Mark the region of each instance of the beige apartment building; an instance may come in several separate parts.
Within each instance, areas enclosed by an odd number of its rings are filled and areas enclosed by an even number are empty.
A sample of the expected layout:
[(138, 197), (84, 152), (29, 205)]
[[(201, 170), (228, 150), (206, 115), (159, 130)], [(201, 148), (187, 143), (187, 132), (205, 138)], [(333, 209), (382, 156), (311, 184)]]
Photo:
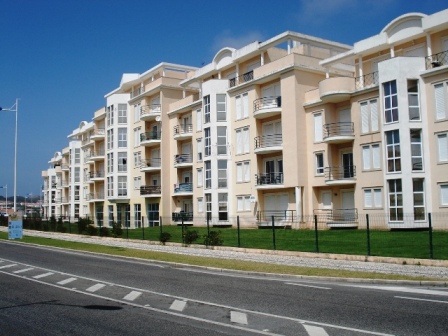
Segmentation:
[(412, 13), (398, 17), (377, 34), (351, 46), (289, 31), (262, 42), (256, 41), (240, 49), (222, 48), (209, 63), (200, 68), (168, 63), (160, 63), (142, 74), (124, 74), (119, 87), (105, 96), (106, 106), (95, 113), (91, 122), (82, 122), (69, 136), (69, 146), (50, 159), (50, 168), (42, 172), (44, 180), (44, 216), (90, 216), (96, 224), (109, 226), (115, 221), (131, 228), (166, 223), (183, 223), (193, 225), (235, 226), (254, 227), (273, 224), (307, 229), (316, 217), (326, 227), (363, 227), (364, 215), (369, 213), (388, 229), (428, 226), (429, 214), (448, 213), (448, 9), (431, 15)]

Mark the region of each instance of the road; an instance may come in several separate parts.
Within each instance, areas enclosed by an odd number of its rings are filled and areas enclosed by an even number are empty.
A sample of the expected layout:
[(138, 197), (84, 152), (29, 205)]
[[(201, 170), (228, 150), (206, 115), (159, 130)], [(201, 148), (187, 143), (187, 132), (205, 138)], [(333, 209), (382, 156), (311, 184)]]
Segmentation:
[(287, 335), (330, 336), (343, 335), (445, 335), (448, 329), (448, 289), (439, 287), (409, 287), (380, 284), (347, 283), (297, 279), (293, 277), (257, 276), (233, 272), (219, 272), (193, 267), (173, 268), (169, 264), (28, 245), (10, 241), (0, 241), (0, 333), (11, 335), (90, 335), (94, 334), (121, 335)]

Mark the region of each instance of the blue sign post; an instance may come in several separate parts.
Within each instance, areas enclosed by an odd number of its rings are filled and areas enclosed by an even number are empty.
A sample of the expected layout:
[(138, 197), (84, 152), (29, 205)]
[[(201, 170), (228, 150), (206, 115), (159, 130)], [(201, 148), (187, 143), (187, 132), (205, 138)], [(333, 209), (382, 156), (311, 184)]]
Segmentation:
[(12, 214), (9, 219), (8, 228), (8, 238), (11, 239), (22, 239), (23, 235), (23, 221), (21, 217), (16, 214)]

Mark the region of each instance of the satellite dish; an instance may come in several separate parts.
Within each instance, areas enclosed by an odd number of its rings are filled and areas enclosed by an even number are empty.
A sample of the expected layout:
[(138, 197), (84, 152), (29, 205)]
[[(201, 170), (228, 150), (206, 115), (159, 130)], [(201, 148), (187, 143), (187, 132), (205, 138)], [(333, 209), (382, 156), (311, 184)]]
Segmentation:
[(159, 116), (158, 116), (154, 119), (158, 122), (162, 121), (161, 120), (161, 117)]

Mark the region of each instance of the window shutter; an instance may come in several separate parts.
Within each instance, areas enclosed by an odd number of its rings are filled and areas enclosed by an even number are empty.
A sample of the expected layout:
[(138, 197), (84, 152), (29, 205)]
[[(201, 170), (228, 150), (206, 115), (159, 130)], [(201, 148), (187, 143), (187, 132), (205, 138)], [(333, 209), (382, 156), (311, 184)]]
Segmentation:
[(372, 145), (372, 148), (373, 166), (372, 168), (377, 169), (381, 168), (380, 167), (380, 148), (378, 144), (374, 144), (376, 145)]
[(363, 148), (362, 146), (363, 164), (363, 169), (366, 170), (370, 169), (371, 168), (370, 155), (370, 146), (364, 146)]
[(242, 99), (243, 99), (242, 104), (242, 117), (244, 118), (248, 117), (248, 94), (246, 93), (247, 94), (243, 94)]
[(436, 115), (436, 119), (438, 120), (443, 119), (446, 117), (445, 94), (444, 95), (445, 88), (444, 84), (438, 84), (434, 86), (435, 94)]
[(242, 163), (238, 163), (237, 166), (237, 182), (242, 182), (243, 171), (243, 167)]
[(243, 150), (242, 135), (241, 129), (236, 131), (237, 148), (237, 154), (241, 154)]
[(365, 207), (372, 207), (372, 190), (370, 189), (365, 189), (364, 192), (364, 203)]
[(377, 101), (376, 99), (370, 101), (370, 105), (371, 123), (371, 130), (374, 131), (378, 131), (379, 129), (378, 110)]
[(314, 114), (314, 141), (317, 142), (321, 142), (323, 139), (323, 131), (322, 118), (322, 114), (320, 113), (316, 114)]
[(441, 205), (448, 205), (448, 185), (442, 185), (440, 186), (441, 190)]
[(363, 102), (362, 104), (361, 102), (361, 108), (362, 126), (362, 133), (368, 133), (369, 131), (369, 113), (368, 104), (367, 102)]
[(448, 135), (446, 134), (442, 134), (438, 135), (438, 147), (439, 157), (439, 161), (448, 161)]
[(244, 166), (244, 181), (250, 181), (250, 164), (249, 162), (245, 162), (243, 168)]
[(382, 207), (382, 193), (381, 189), (374, 189), (374, 201), (375, 207)]
[(244, 129), (243, 135), (244, 133), (244, 140), (243, 138), (244, 144), (244, 153), (249, 153), (249, 129), (247, 128), (248, 129)]
[(243, 197), (237, 197), (237, 211), (242, 211), (243, 209)]
[(241, 102), (241, 96), (237, 96), (235, 99), (236, 105), (236, 120), (238, 120), (242, 118), (242, 112), (241, 107), (242, 109)]

